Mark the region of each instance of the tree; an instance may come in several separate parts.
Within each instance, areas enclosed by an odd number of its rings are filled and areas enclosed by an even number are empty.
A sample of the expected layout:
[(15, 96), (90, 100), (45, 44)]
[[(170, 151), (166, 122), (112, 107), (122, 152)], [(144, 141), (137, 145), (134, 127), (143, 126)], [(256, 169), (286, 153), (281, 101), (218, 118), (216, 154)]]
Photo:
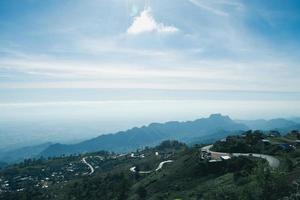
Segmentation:
[(144, 199), (147, 195), (147, 193), (146, 189), (142, 186), (140, 186), (137, 190), (136, 192), (138, 195), (140, 199)]
[(286, 169), (288, 172), (292, 171), (293, 167), (293, 162), (286, 154), (284, 157), (286, 168)]

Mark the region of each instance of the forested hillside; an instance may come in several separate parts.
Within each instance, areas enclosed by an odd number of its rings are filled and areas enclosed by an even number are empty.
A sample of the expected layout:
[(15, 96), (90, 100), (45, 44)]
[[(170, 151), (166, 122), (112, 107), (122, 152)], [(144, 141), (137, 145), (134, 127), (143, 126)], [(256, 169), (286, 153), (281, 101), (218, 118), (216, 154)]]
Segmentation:
[[(201, 144), (191, 147), (176, 141), (166, 141), (155, 147), (141, 150), (126, 154), (118, 154), (104, 151), (74, 156), (59, 157), (50, 159), (27, 160), (22, 163), (4, 168), (0, 172), (0, 198), (6, 200), (28, 199), (32, 200), (43, 199), (86, 199), (121, 200), (128, 199), (132, 200), (145, 199), (234, 199), (297, 199), (299, 195), (298, 187), (300, 183), (300, 146), (299, 141), (300, 135), (298, 131), (294, 131), (285, 136), (281, 136), (275, 132), (263, 133), (259, 131), (249, 131), (237, 136), (230, 136), (217, 142), (213, 146)], [(268, 159), (257, 155), (266, 155), (279, 162), (278, 165), (273, 166)], [(236, 153), (247, 153), (241, 155)]]

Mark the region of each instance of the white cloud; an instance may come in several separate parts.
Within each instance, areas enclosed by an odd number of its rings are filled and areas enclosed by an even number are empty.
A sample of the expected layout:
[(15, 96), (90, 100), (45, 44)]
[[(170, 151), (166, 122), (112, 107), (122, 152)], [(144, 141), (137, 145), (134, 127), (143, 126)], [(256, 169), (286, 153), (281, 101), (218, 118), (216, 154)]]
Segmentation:
[(88, 62), (84, 60), (59, 60), (50, 57), (46, 59), (32, 57), (32, 59), (0, 59), (0, 70), (12, 75), (16, 72), (30, 75), (34, 79), (28, 79), (28, 82), (18, 82), (4, 81), (0, 83), (0, 88), (110, 88), (169, 89), (176, 89), (189, 90), (193, 89), (210, 90), (226, 90), (269, 91), (299, 91), (299, 80), (297, 76), (292, 76), (289, 72), (287, 66), (292, 65), (285, 62), (275, 61), (266, 61), (262, 62), (256, 61), (250, 62), (224, 61), (211, 61), (209, 60), (184, 62), (179, 60), (177, 64), (173, 63), (164, 67), (158, 67), (141, 63), (130, 64), (110, 63), (101, 62), (101, 61)]
[(139, 16), (135, 17), (133, 22), (131, 26), (127, 29), (127, 33), (130, 34), (138, 34), (146, 32), (152, 32), (169, 33), (173, 33), (178, 31), (178, 28), (177, 28), (173, 26), (168, 26), (162, 23), (157, 22), (154, 18), (152, 14), (151, 9), (152, 8), (148, 7), (143, 10)]

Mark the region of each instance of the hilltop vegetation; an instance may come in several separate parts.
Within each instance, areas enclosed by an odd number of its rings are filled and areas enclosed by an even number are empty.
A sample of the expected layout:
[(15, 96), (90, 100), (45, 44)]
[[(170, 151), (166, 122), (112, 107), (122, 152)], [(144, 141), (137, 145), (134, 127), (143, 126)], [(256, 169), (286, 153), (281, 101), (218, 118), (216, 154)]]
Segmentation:
[[(215, 143), (214, 149), (233, 151), (267, 152), (270, 150), (258, 145), (262, 139), (269, 139), (271, 145), (277, 146), (283, 144), (295, 145), (293, 149), (278, 149), (271, 152), (280, 160), (280, 168), (272, 169), (265, 160), (253, 157), (232, 157), (231, 159), (217, 162), (211, 162), (200, 158), (200, 154), (202, 145), (197, 145), (193, 147), (189, 147), (182, 143), (175, 141), (165, 141), (158, 146), (137, 151), (127, 154), (117, 154), (104, 151), (80, 155), (53, 158), (51, 159), (27, 160), (20, 164), (8, 167), (0, 171), (1, 186), (0, 198), (5, 200), (28, 199), (34, 200), (39, 199), (87, 199), (122, 200), (127, 199), (132, 200), (147, 199), (151, 200), (162, 199), (248, 199), (297, 199), (299, 194), (297, 187), (300, 183), (300, 145), (295, 143), (299, 133), (295, 131), (285, 136), (270, 134), (264, 134), (258, 131), (252, 132), (248, 131), (241, 136), (230, 136), (226, 139)], [(161, 163), (167, 160), (171, 161), (163, 165), (161, 169), (156, 170)], [(94, 172), (82, 161), (84, 158), (92, 167)], [(130, 170), (135, 166), (135, 172)], [(249, 149), (243, 149), (245, 145)]]
[(214, 145), (212, 150), (220, 152), (237, 153), (259, 153), (273, 155), (280, 155), (284, 153), (296, 151), (296, 146), (299, 145), (300, 133), (296, 130), (291, 132), (283, 137), (281, 137), (279, 132), (275, 131), (271, 131), (267, 135), (260, 131), (251, 131), (251, 130), (239, 135), (233, 136), (229, 136), (221, 141), (217, 141)]

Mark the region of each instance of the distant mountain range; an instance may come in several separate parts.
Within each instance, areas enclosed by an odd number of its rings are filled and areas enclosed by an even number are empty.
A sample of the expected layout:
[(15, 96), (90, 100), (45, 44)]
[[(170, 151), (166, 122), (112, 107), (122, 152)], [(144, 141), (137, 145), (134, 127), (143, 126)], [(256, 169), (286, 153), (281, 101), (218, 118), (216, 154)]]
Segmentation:
[(178, 140), (187, 144), (206, 143), (214, 142), (214, 141), (225, 137), (231, 134), (238, 134), (239, 132), (251, 129), (254, 130), (262, 130), (266, 131), (271, 130), (277, 130), (282, 133), (286, 133), (292, 130), (300, 130), (300, 123), (296, 123), (299, 118), (288, 119), (290, 120), (280, 118), (269, 120), (233, 120), (226, 116), (219, 114), (213, 114), (207, 118), (203, 118), (192, 121), (181, 122), (175, 121), (164, 123), (153, 123), (147, 126), (143, 126), (139, 128), (135, 127), (126, 131), (122, 131), (112, 134), (103, 135), (75, 144), (63, 144), (57, 143), (55, 144), (47, 143), (35, 146), (27, 147), (11, 151), (0, 151), (0, 162), (11, 163), (17, 162), (27, 158), (50, 157), (98, 151), (103, 150), (118, 152), (127, 152), (148, 146), (154, 146), (165, 140)]
[(207, 118), (198, 119), (194, 121), (180, 122), (175, 121), (164, 123), (153, 123), (148, 126), (144, 126), (140, 128), (135, 128), (125, 131), (123, 131), (113, 134), (102, 135), (96, 138), (79, 143), (70, 145), (60, 144), (55, 144), (50, 146), (40, 154), (45, 157), (50, 157), (54, 156), (96, 151), (103, 150), (119, 152), (126, 152), (149, 146), (153, 146), (158, 144), (162, 141), (168, 139), (180, 140), (184, 142), (193, 140), (193, 138), (197, 138), (222, 133), (222, 134), (239, 131), (246, 130), (249, 128), (245, 125), (234, 121), (227, 116), (223, 116), (220, 114), (214, 114)]
[(50, 146), (52, 143), (48, 142), (50, 143), (46, 143), (38, 145), (32, 146), (24, 147), (14, 150), (4, 151), (0, 151), (0, 161), (5, 161), (5, 163), (13, 163), (22, 161), (25, 159), (31, 158), (40, 157), (41, 152)]
[(295, 117), (288, 119), (296, 123), (300, 124), (300, 117)]
[(281, 118), (277, 118), (277, 119), (266, 120), (262, 119), (256, 120), (236, 120), (236, 122), (244, 124), (251, 129), (256, 130), (265, 130), (263, 131), (272, 130), (284, 130), (288, 131), (297, 127), (299, 124), (294, 121)]

